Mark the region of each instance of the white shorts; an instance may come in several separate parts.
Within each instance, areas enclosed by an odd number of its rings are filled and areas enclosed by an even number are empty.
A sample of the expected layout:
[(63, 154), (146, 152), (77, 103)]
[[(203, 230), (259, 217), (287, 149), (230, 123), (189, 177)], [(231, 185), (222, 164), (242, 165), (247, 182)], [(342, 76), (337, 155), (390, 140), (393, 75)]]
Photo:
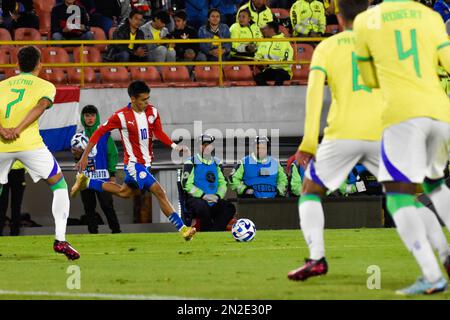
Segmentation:
[(380, 145), (380, 141), (350, 140), (324, 140), (319, 146), (315, 159), (310, 162), (305, 172), (305, 176), (309, 179), (320, 185), (325, 187), (329, 190), (333, 191), (339, 188), (342, 183), (346, 181), (349, 174), (358, 162), (362, 164), (374, 175), (378, 172)]
[(448, 161), (450, 137), (450, 124), (428, 118), (415, 118), (391, 126), (385, 129), (383, 133), (380, 167), (378, 177), (380, 181), (390, 181), (412, 183), (422, 183), (425, 178), (434, 179), (439, 179), (444, 177), (444, 170)]
[(6, 184), (8, 181), (8, 174), (13, 163), (17, 160), (21, 161), (27, 170), (34, 182), (37, 182), (42, 179), (47, 179), (62, 171), (61, 170), (57, 162), (47, 147), (38, 149), (16, 152), (6, 152), (0, 153), (0, 184)]

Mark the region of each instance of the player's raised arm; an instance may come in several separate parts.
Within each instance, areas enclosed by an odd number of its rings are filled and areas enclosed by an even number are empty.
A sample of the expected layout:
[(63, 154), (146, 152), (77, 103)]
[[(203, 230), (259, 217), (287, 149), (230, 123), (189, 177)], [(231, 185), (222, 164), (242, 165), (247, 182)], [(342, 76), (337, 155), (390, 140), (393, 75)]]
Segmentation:
[(177, 151), (183, 151), (183, 153), (187, 153), (184, 155), (189, 155), (189, 150), (187, 146), (182, 145), (178, 145), (172, 141), (172, 139), (164, 132), (159, 114), (158, 114), (155, 120), (155, 125), (154, 134), (156, 138), (166, 145)]

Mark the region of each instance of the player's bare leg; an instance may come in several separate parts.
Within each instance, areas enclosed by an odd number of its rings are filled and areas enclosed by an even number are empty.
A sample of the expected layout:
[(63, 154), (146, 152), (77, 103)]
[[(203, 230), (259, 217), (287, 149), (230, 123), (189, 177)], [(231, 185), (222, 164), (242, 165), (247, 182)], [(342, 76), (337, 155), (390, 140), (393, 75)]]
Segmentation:
[[(159, 203), (161, 209), (164, 214), (171, 220), (173, 216), (176, 212), (171, 203), (170, 203), (164, 190), (158, 182), (156, 182), (150, 186), (150, 191), (156, 197)], [(188, 227), (183, 225), (179, 230), (181, 233), (184, 239), (188, 241), (192, 239), (196, 232), (196, 227)]]
[(386, 192), (387, 209), (393, 218), (397, 228), (397, 232), (407, 248), (414, 256), (422, 271), (423, 275), (412, 286), (397, 291), (397, 294), (405, 295), (424, 294), (430, 294), (445, 291), (447, 290), (447, 282), (443, 277), (427, 236), (425, 224), (421, 219), (415, 203), (415, 193), (418, 185), (412, 183), (394, 182), (385, 182), (384, 185)]
[(75, 260), (80, 257), (79, 253), (67, 242), (65, 238), (67, 222), (67, 219), (69, 215), (70, 204), (66, 181), (63, 176), (62, 171), (49, 178), (46, 181), (53, 192), (52, 211), (55, 222), (55, 239), (53, 247), (55, 252), (63, 254), (70, 260)]
[(318, 276), (326, 274), (328, 270), (327, 262), (325, 258), (324, 239), (323, 233), (324, 227), (324, 217), (323, 208), (321, 202), (321, 197), (326, 194), (326, 189), (313, 181), (306, 178), (305, 179), (302, 189), (302, 194), (299, 200), (299, 213), (301, 229), (310, 251), (310, 258), (305, 259), (305, 264), (299, 268), (291, 271), (288, 274), (288, 278), (292, 280), (299, 280), (303, 281), (313, 276)]

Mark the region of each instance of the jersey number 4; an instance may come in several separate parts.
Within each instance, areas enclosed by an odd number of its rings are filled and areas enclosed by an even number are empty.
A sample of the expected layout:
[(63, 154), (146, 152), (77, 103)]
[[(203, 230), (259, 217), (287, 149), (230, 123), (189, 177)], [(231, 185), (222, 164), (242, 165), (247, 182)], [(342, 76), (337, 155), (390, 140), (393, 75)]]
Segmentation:
[(417, 45), (417, 41), (416, 30), (411, 28), (410, 33), (411, 43), (411, 47), (409, 50), (405, 51), (403, 44), (403, 39), (402, 32), (398, 30), (395, 31), (395, 36), (397, 49), (398, 57), (401, 61), (407, 59), (412, 56), (415, 70), (417, 77), (421, 78), (421, 75), (419, 61), (419, 57)]
[(19, 93), (19, 96), (14, 100), (8, 103), (7, 105), (5, 118), (9, 118), (11, 111), (12, 107), (16, 104), (22, 101), (25, 91), (25, 89), (11, 89), (11, 92), (15, 93)]

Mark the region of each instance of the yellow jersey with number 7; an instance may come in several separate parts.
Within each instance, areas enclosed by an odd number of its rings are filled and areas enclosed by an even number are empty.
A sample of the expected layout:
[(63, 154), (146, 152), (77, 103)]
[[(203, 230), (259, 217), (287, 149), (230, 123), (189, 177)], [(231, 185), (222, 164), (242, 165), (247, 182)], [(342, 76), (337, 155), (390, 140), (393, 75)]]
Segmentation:
[(382, 118), (385, 127), (414, 118), (425, 117), (450, 123), (450, 102), (448, 96), (442, 88), (436, 71), (439, 62), (448, 67), (450, 59), (450, 43), (445, 29), (445, 25), (440, 15), (422, 4), (408, 0), (386, 0), (381, 4), (358, 15), (354, 22), (354, 30), (356, 38), (356, 53), (360, 61), (368, 61), (372, 60), (379, 84), (385, 103)]
[[(18, 126), (25, 117), (37, 104), (42, 99), (47, 99), (53, 104), (56, 93), (56, 88), (52, 83), (28, 73), (23, 73), (0, 82), (0, 125), (4, 128), (14, 128)], [(37, 149), (45, 146), (39, 132), (38, 119), (23, 131), (18, 139), (11, 141), (7, 141), (0, 138), (0, 152), (14, 152)]]

